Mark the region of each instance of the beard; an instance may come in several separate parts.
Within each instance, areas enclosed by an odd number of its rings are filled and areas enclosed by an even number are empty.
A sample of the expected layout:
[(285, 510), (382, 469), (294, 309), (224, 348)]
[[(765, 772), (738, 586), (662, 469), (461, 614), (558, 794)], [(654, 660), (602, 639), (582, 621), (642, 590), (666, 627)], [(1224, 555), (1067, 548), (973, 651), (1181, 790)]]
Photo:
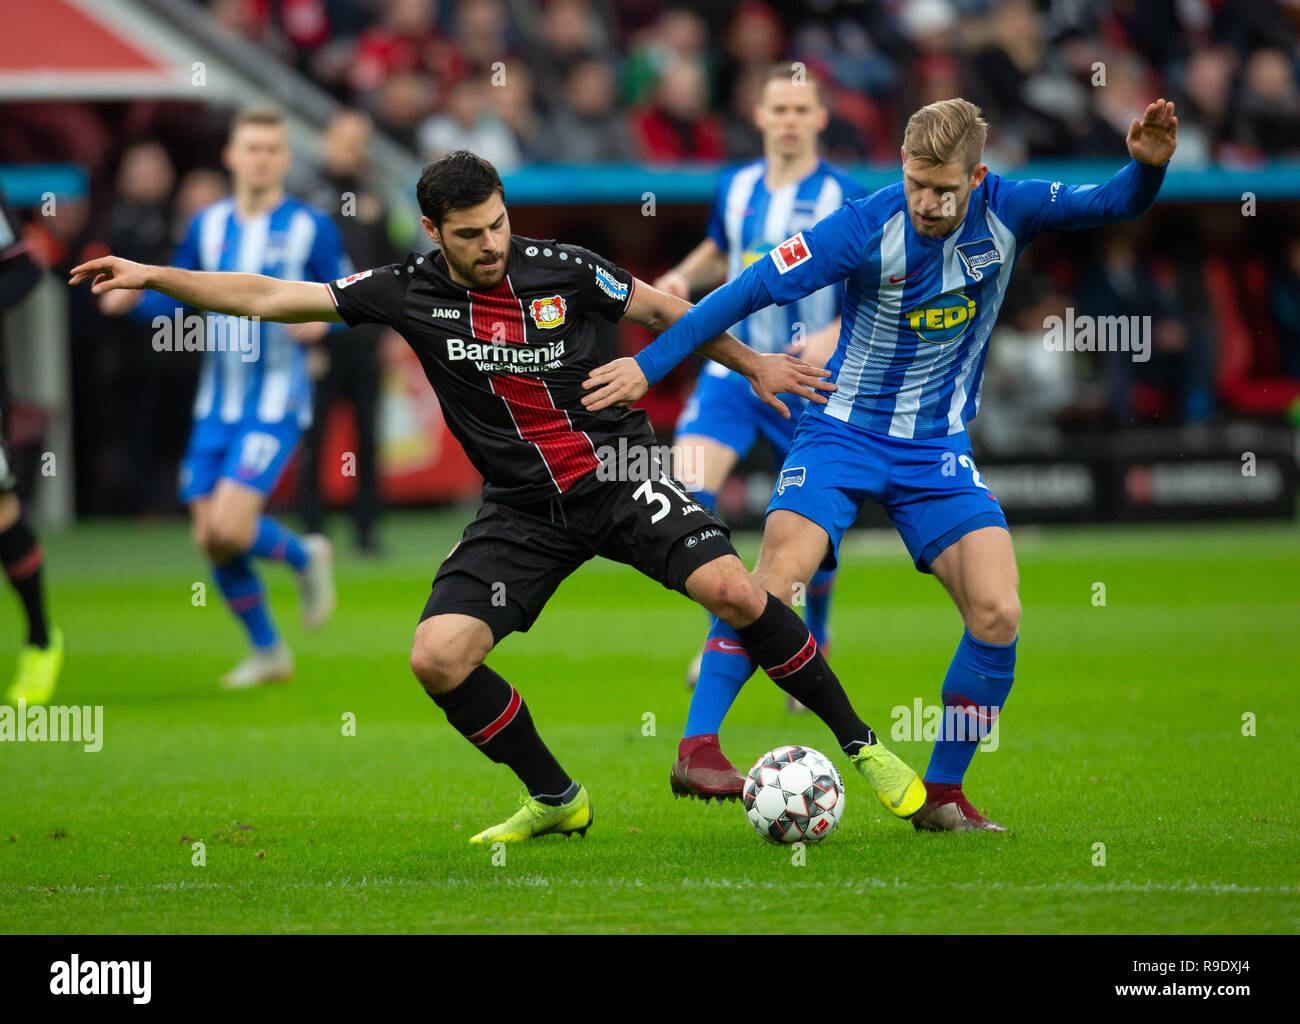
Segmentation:
[(472, 262), (463, 262), (454, 258), (444, 248), (443, 252), (451, 269), (455, 271), (456, 276), (468, 282), (471, 288), (484, 288), (496, 285), (504, 278), (506, 271), (507, 254), (503, 252), (495, 255), (498, 261), (496, 266), (486, 270), (481, 265), (482, 256)]

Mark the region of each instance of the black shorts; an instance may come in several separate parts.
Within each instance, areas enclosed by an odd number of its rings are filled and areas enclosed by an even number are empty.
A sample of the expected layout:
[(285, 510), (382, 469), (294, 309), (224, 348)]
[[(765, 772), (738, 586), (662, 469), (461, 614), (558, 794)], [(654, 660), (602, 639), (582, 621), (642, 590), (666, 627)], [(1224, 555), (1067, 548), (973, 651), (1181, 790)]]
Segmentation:
[(527, 508), (487, 501), (439, 569), (420, 621), (447, 612), (469, 615), (488, 623), (497, 642), (513, 631), (528, 631), (559, 584), (586, 561), (597, 556), (628, 564), (670, 589), (685, 593), (685, 581), (698, 567), (733, 551), (728, 528), (671, 476), (642, 482), (604, 481), (580, 484), (582, 494), (569, 494)]

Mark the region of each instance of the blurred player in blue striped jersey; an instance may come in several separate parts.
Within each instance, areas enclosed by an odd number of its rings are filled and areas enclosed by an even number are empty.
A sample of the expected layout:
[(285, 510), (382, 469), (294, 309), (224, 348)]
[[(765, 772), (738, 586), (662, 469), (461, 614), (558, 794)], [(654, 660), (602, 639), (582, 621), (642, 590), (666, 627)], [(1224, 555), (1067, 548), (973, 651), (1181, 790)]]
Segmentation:
[[(224, 688), (245, 688), (292, 677), (293, 657), (272, 622), (264, 585), (254, 568), (253, 556), (287, 564), (298, 576), (304, 625), (317, 629), (332, 615), (335, 599), (330, 544), (319, 534), (301, 538), (264, 512), (265, 504), (311, 420), (312, 394), (305, 347), (321, 339), (331, 327), (324, 323), (286, 325), (210, 314), (203, 320), (204, 355), (194, 407), (194, 424), (181, 469), (180, 498), (190, 509), (195, 542), (210, 559), (218, 588), (249, 638), (250, 654), (221, 679)], [(286, 194), (283, 183), (291, 162), (287, 124), (279, 109), (248, 110), (235, 118), (223, 156), (232, 178), (232, 196), (202, 210), (195, 216), (174, 257), (174, 265), (188, 269), (263, 274), (287, 280), (324, 280), (351, 273), (337, 228), (326, 214)], [(159, 332), (171, 330), (177, 346), (197, 314), (160, 293), (116, 291), (101, 296), (101, 309), (111, 315), (127, 314), (152, 321)]]
[[(681, 298), (739, 276), (784, 239), (810, 228), (848, 200), (865, 197), (866, 191), (841, 170), (818, 157), (818, 138), (829, 120), (820, 85), (801, 65), (779, 64), (768, 69), (753, 116), (763, 140), (764, 157), (723, 173), (716, 188), (705, 238), (680, 264), (655, 281), (655, 287)], [(779, 465), (788, 453), (804, 401), (796, 396), (781, 396), (792, 414), (788, 420), (756, 397), (744, 376), (708, 360), (676, 426), (675, 473), (714, 512), (718, 493), (736, 465), (761, 438), (769, 444)], [(674, 793), (709, 798), (733, 793), (744, 779), (719, 750), (718, 728), (752, 668), (744, 651), (712, 637), (687, 671), (687, 686), (695, 687), (685, 732), (671, 776)], [(793, 351), (820, 367), (832, 356), (839, 333), (843, 282), (836, 282), (784, 306), (760, 309), (734, 327), (733, 335), (760, 352)], [(829, 608), (835, 569), (818, 570), (808, 583), (803, 615), (817, 644), (827, 649)], [(803, 709), (794, 698), (786, 696), (791, 710)]]
[[(1020, 613), (1017, 566), (1004, 514), (976, 468), (965, 425), (976, 415), (988, 340), (1019, 253), (1041, 232), (1099, 226), (1137, 218), (1153, 205), (1177, 141), (1174, 105), (1159, 99), (1132, 121), (1126, 142), (1132, 160), (1104, 185), (1066, 186), (1059, 182), (1002, 179), (981, 162), (987, 127), (976, 105), (953, 98), (921, 108), (908, 121), (902, 146), (903, 182), (841, 207), (811, 230), (794, 234), (735, 280), (711, 294), (634, 359), (616, 360), (589, 375), (586, 403), (592, 409), (634, 401), (691, 351), (731, 325), (770, 305), (790, 303), (836, 282), (846, 282), (841, 335), (829, 368), (837, 388), (827, 404), (806, 409), (770, 502), (756, 578), (772, 594), (788, 602), (796, 583), (807, 581), (827, 556), (836, 557), (841, 537), (868, 498), (884, 506), (919, 570), (934, 574), (951, 594), (965, 627), (942, 687), (945, 720), (925, 776), (926, 802), (911, 820), (920, 829), (1004, 831), (969, 803), (961, 787), (976, 747), (1006, 702), (1013, 678)], [(709, 639), (741, 647), (735, 634), (719, 624)]]

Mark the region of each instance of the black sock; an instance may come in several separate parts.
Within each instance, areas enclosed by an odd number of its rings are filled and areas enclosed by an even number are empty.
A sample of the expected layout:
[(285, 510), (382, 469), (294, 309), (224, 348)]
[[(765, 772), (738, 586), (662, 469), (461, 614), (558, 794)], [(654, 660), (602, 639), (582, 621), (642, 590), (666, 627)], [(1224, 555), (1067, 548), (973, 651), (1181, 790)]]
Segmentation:
[(767, 606), (758, 620), (736, 630), (750, 655), (780, 687), (816, 714), (832, 731), (845, 754), (856, 753), (862, 746), (876, 743), (875, 733), (855, 713), (844, 690), (827, 663), (802, 619), (773, 595), (769, 594)]
[(43, 596), (42, 575), (43, 553), (34, 534), (21, 516), (9, 529), (0, 534), (0, 561), (9, 577), (11, 583), (23, 603), (28, 622), (28, 643), (44, 649), (49, 641)]
[(576, 796), (576, 785), (555, 759), (538, 734), (526, 704), (513, 686), (485, 665), (480, 665), (457, 687), (444, 693), (431, 696), (447, 716), (449, 722), (494, 762), (505, 764), (513, 770), (533, 797), (556, 806)]

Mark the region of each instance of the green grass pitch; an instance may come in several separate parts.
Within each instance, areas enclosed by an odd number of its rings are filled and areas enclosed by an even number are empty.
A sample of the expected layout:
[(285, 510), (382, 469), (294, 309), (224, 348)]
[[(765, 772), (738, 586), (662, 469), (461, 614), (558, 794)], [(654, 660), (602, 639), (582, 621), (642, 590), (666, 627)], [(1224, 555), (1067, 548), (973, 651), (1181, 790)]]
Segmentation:
[[(104, 749), (91, 754), (70, 743), (0, 743), (0, 930), (7, 932), (870, 932), (1294, 932), (1300, 929), (1300, 823), (1294, 791), (1300, 759), (1295, 692), (1300, 673), (1300, 531), (1289, 525), (1016, 530), (1024, 607), (1016, 685), (1002, 719), (997, 750), (977, 754), (966, 787), (976, 804), (1013, 829), (1010, 835), (921, 835), (885, 814), (817, 720), (784, 712), (782, 692), (761, 676), (750, 682), (723, 730), (724, 747), (744, 770), (766, 748), (797, 741), (834, 755), (846, 775), (847, 813), (836, 835), (806, 849), (806, 864), (753, 835), (738, 806), (673, 801), (666, 779), (688, 706), (681, 675), (703, 636), (703, 612), (622, 566), (593, 562), (563, 586), (532, 632), (507, 639), (490, 663), (524, 693), (546, 740), (593, 796), (596, 820), (586, 839), (554, 837), (507, 849), (505, 863), (465, 839), (515, 810), (519, 787), (507, 769), (487, 761), (454, 733), (408, 672), (408, 643), (434, 571), (469, 516), (463, 512), (393, 516), (383, 563), (340, 556), (340, 613), (323, 634), (308, 637), (299, 626), (292, 582), (283, 567), (266, 567), (274, 608), (298, 659), (293, 684), (240, 693), (218, 692), (214, 680), (242, 651), (237, 629), (211, 586), (205, 607), (193, 606), (192, 585), (207, 578), (180, 522), (90, 525), (44, 537), (51, 607), (67, 638), (68, 658), (57, 704), (104, 705)], [(864, 718), (888, 735), (893, 707), (935, 702), (961, 626), (938, 583), (913, 571), (897, 538), (866, 534), (849, 541), (835, 602), (833, 663)], [(929, 743), (890, 744), (923, 771)], [(17, 609), (6, 597), (0, 636), (16, 637)], [(193, 841), (205, 843), (206, 865), (194, 866)]]

